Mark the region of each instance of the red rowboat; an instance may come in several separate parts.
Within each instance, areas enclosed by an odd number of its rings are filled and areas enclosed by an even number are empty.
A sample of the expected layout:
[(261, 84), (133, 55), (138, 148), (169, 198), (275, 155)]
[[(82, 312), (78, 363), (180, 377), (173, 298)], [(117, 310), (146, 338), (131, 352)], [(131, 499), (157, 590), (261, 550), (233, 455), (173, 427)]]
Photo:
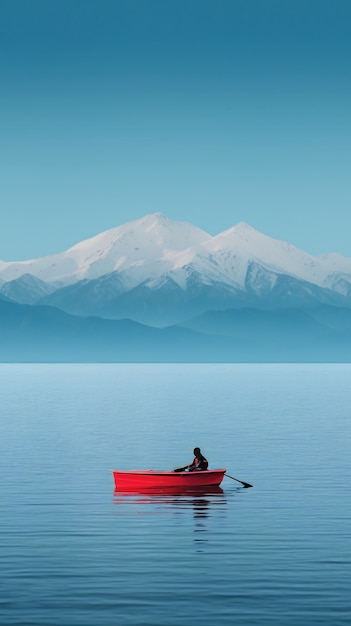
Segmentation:
[(179, 488), (192, 489), (207, 486), (218, 486), (222, 482), (226, 469), (209, 470), (188, 472), (161, 471), (151, 470), (132, 470), (128, 471), (116, 470), (112, 470), (115, 484), (116, 490), (121, 491), (133, 491), (141, 489), (168, 488)]

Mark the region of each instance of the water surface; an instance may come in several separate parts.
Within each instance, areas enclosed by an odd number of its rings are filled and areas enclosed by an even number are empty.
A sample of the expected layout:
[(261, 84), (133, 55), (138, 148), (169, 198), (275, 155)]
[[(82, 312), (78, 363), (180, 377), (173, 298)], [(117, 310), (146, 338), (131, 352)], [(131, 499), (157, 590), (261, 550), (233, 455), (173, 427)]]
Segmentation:
[[(344, 626), (351, 624), (351, 542), (349, 485), (351, 480), (350, 443), (351, 365), (95, 365), (38, 365), (0, 365), (0, 448), (1, 470), (0, 531), (0, 625), (44, 626), (186, 626), (194, 620), (204, 626), (255, 625), (313, 625)], [(254, 489), (245, 489), (226, 477), (220, 491), (195, 494), (116, 494), (110, 469), (150, 468), (167, 470), (191, 462), (193, 446), (200, 446), (213, 467), (225, 467), (231, 475), (254, 484)]]

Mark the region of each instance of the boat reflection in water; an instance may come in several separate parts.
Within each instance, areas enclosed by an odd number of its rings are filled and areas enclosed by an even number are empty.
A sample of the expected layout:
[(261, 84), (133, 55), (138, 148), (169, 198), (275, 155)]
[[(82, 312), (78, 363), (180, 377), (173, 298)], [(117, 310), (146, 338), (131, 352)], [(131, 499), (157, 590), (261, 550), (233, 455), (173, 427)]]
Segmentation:
[(163, 514), (168, 509), (172, 510), (180, 515), (192, 509), (194, 525), (193, 530), (195, 534), (194, 541), (198, 543), (202, 543), (208, 541), (206, 534), (208, 530), (208, 518), (217, 516), (220, 511), (222, 516), (227, 503), (227, 499), (222, 488), (218, 486), (203, 486), (205, 487), (190, 488), (168, 487), (148, 489), (142, 489), (130, 492), (114, 490), (113, 502), (118, 505), (137, 505), (136, 513), (143, 513), (150, 512)]
[(210, 485), (208, 486), (190, 487), (172, 486), (132, 489), (134, 490), (124, 490), (114, 489), (114, 495), (117, 496), (121, 495), (130, 497), (144, 495), (153, 497), (173, 495), (178, 496), (198, 496), (218, 494), (224, 494), (224, 490), (219, 486)]

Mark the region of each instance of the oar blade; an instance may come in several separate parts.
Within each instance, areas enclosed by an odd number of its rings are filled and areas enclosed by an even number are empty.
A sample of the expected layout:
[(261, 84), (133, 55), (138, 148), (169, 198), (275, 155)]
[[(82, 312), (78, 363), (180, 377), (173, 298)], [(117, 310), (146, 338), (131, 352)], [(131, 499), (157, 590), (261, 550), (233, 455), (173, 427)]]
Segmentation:
[(226, 476), (231, 479), (236, 481), (237, 482), (241, 483), (244, 487), (245, 488), (250, 488), (254, 486), (246, 482), (240, 480), (226, 473), (225, 472), (225, 476)]

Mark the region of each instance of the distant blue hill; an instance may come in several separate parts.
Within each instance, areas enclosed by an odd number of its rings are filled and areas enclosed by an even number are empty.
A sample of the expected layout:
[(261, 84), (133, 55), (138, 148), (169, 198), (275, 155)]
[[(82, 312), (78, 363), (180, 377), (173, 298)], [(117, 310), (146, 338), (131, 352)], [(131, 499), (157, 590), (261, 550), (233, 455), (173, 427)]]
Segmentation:
[[(127, 291), (123, 291), (118, 272), (93, 280), (83, 280), (67, 286), (41, 297), (36, 303), (57, 307), (74, 315), (92, 315), (112, 319), (130, 318), (143, 323), (161, 326), (178, 323), (211, 309), (224, 310), (231, 308), (249, 307), (273, 310), (294, 307), (312, 307), (322, 303), (344, 307), (351, 306), (350, 298), (289, 276), (279, 275), (269, 292), (257, 294), (251, 288), (249, 282), (245, 291), (217, 282), (205, 285), (194, 271), (188, 281), (186, 289), (181, 288), (172, 278), (168, 277), (159, 286), (151, 288), (147, 283), (143, 283)], [(16, 301), (27, 302), (31, 294), (26, 291), (20, 300), (19, 294), (24, 285), (18, 285), (18, 281), (13, 281), (12, 291), (7, 293), (17, 293)], [(37, 286), (36, 294), (40, 292)], [(45, 288), (41, 285), (41, 291)]]
[[(192, 360), (198, 361), (217, 360), (225, 353), (229, 359), (233, 350), (229, 350), (225, 340), (203, 337), (200, 333), (175, 326), (163, 329), (146, 326), (130, 320), (107, 320), (94, 317), (83, 318), (70, 315), (52, 307), (23, 305), (0, 300), (0, 362), (59, 362), (63, 361), (74, 362), (90, 361), (105, 362), (158, 362)], [(242, 350), (241, 342), (238, 342), (238, 350)]]
[(160, 329), (129, 320), (109, 320), (96, 317), (80, 317), (71, 315), (53, 307), (22, 305), (0, 298), (0, 362), (236, 362), (315, 362), (351, 362), (351, 310), (325, 305), (304, 311), (299, 309), (288, 309), (275, 312), (251, 308), (209, 312), (182, 324)]

